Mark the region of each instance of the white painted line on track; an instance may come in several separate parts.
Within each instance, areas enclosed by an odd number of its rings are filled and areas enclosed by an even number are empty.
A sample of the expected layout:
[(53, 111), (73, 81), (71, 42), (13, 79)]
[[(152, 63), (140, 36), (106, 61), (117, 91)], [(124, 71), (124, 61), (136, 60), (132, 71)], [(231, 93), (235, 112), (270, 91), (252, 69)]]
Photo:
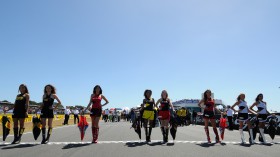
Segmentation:
[[(141, 141), (137, 140), (139, 141), (98, 141), (97, 145), (98, 144), (121, 144), (138, 143), (146, 143), (145, 141)], [(93, 142), (88, 141), (86, 142), (50, 142), (47, 144), (45, 145), (75, 145), (90, 144)], [(208, 142), (206, 141), (172, 141), (167, 143), (175, 143), (192, 144), (205, 144)], [(19, 144), (14, 144), (17, 145), (41, 145), (41, 143), (39, 142), (23, 142)], [(222, 144), (224, 143), (227, 144), (240, 144), (240, 142), (232, 141), (223, 141)], [(162, 143), (162, 141), (160, 140), (152, 140), (154, 141), (147, 143), (149, 144), (158, 143)], [(10, 143), (4, 142), (2, 143), (0, 143), (2, 145), (11, 145)], [(280, 142), (274, 142), (272, 143), (267, 143), (270, 144), (280, 144)], [(263, 144), (260, 142), (256, 142), (256, 144)], [(212, 143), (214, 144), (213, 141)], [(245, 143), (248, 144), (250, 143)]]

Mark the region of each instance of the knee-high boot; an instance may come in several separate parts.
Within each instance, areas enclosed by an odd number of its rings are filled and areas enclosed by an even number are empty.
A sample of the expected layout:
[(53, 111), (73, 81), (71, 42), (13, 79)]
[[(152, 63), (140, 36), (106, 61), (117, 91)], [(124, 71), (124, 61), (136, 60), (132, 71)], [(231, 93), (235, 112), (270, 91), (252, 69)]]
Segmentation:
[(151, 141), (151, 139), (152, 127), (149, 127), (149, 134), (148, 139), (150, 143)]
[(99, 128), (93, 128), (95, 129), (94, 133), (95, 131), (95, 136), (93, 138), (93, 143), (97, 143), (98, 139), (99, 132)]
[(21, 141), (22, 134), (24, 133), (25, 128), (20, 128), (18, 138), (16, 144), (20, 143)]
[(52, 127), (48, 128), (48, 132), (47, 137), (45, 143), (48, 143), (51, 135), (52, 133), (52, 128), (50, 128)]
[(161, 127), (161, 129), (163, 137), (163, 142), (165, 142), (165, 137), (166, 139), (165, 135), (166, 136), (165, 128), (163, 127)]
[(239, 129), (240, 134), (241, 138), (241, 143), (244, 144), (245, 143), (245, 139), (243, 129)]
[(148, 128), (146, 127), (144, 128), (145, 130), (146, 142), (150, 142), (149, 141), (148, 135), (149, 137)]
[(217, 129), (218, 128), (213, 128), (213, 130), (216, 136), (216, 143), (219, 143), (220, 142), (219, 135)]
[(263, 128), (259, 128), (259, 131), (263, 139), (263, 143), (266, 144), (267, 143), (265, 138), (264, 129)]
[(13, 129), (14, 133), (14, 139), (12, 143), (10, 144), (16, 144), (17, 140), (18, 140), (19, 130), (18, 128), (15, 128)]
[(165, 142), (168, 142), (169, 129), (168, 127), (166, 128), (165, 129)]
[(46, 138), (46, 128), (42, 128), (42, 140), (41, 144), (45, 144)]

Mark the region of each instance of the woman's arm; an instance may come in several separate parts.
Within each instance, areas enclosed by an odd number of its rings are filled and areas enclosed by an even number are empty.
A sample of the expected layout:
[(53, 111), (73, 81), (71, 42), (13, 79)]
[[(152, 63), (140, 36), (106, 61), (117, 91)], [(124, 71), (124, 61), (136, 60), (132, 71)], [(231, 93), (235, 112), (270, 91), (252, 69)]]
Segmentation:
[(30, 98), (29, 94), (26, 94), (25, 98), (26, 98), (25, 108), (26, 110), (26, 114), (28, 114), (29, 106), (29, 102)]
[(143, 101), (141, 105), (141, 110), (145, 109), (144, 108), (145, 103), (145, 99), (143, 99)]
[(174, 107), (171, 100), (169, 100), (170, 106), (173, 111), (174, 111)]
[(199, 108), (204, 109), (201, 105), (203, 102), (204, 104), (204, 100), (203, 99), (198, 103), (198, 107), (201, 107)]
[(156, 108), (158, 108), (158, 104), (160, 103), (161, 99), (158, 99), (158, 100), (155, 105)]
[(91, 98), (92, 100), (92, 96), (91, 94), (88, 106), (84, 109), (84, 111), (88, 110), (92, 102)]
[(234, 112), (238, 112), (238, 111), (234, 109), (236, 105), (237, 106), (240, 102), (239, 101), (235, 103), (231, 108)]
[(258, 112), (254, 110), (254, 107), (258, 105), (258, 103), (256, 101), (250, 108), (251, 111)]
[(268, 115), (272, 114), (267, 110), (267, 104), (268, 103), (264, 102), (266, 106), (266, 110)]
[(55, 101), (56, 99), (58, 103), (57, 104), (55, 107), (55, 111), (59, 105), (62, 105), (60, 100), (56, 94), (53, 94)]
[(101, 106), (103, 106), (107, 105), (109, 102), (104, 95), (101, 95), (102, 98), (105, 102), (106, 103)]

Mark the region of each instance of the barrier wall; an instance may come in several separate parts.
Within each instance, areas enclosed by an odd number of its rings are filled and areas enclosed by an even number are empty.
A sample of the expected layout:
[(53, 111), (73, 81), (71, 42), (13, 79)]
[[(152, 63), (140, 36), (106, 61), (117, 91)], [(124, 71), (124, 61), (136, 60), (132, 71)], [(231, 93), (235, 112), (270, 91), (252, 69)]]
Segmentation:
[[(54, 119), (52, 120), (64, 120), (64, 115), (62, 114), (58, 114), (60, 115), (54, 115)], [(34, 116), (36, 116), (36, 114), (30, 114), (29, 113), (28, 118), (25, 118), (25, 122), (32, 122), (33, 115)], [(8, 118), (10, 121), (11, 123), (12, 121), (12, 114), (6, 114)], [(0, 123), (2, 122), (2, 118), (4, 114), (0, 114)], [(74, 115), (70, 115), (69, 120), (72, 119), (74, 119)], [(90, 118), (90, 115), (85, 115), (85, 117)]]

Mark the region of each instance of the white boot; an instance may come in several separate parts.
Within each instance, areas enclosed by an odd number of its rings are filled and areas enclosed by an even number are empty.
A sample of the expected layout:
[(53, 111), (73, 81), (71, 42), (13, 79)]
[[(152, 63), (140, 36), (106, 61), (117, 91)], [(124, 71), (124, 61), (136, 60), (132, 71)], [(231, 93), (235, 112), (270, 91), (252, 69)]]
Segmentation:
[(253, 145), (255, 142), (253, 136), (253, 130), (251, 129), (249, 129), (251, 141), (250, 141)]
[(264, 129), (263, 128), (259, 128), (260, 133), (263, 139), (263, 143), (266, 144), (267, 144), (264, 133)]
[(242, 144), (246, 143), (245, 140), (244, 136), (243, 129), (239, 129), (240, 134), (241, 138), (241, 142)]

